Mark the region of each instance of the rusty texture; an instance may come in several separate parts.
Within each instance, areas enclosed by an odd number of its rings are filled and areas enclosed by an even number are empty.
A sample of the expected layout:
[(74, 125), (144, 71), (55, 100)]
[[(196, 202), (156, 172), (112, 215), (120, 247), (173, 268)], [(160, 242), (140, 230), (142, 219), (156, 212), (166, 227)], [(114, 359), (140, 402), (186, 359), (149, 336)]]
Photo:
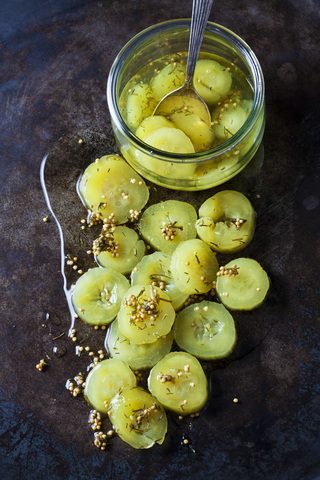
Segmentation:
[[(152, 478), (156, 480), (178, 479), (253, 480), (315, 480), (320, 478), (320, 426), (319, 233), (320, 201), (319, 78), (320, 16), (318, 3), (280, 0), (215, 2), (210, 19), (235, 31), (253, 48), (263, 68), (266, 84), (267, 122), (263, 145), (253, 162), (224, 187), (238, 189), (248, 195), (255, 207), (258, 220), (254, 239), (244, 253), (260, 261), (269, 274), (272, 284), (268, 299), (262, 307), (249, 314), (234, 314), (238, 331), (238, 346), (229, 358), (220, 362), (204, 364), (211, 390), (209, 404), (198, 419), (178, 421), (175, 415), (169, 415), (169, 431), (165, 443), (148, 451), (134, 451), (117, 437), (103, 453), (93, 445), (93, 434), (88, 425), (89, 408), (83, 401), (71, 398), (64, 383), (84, 368), (84, 359), (75, 355), (75, 347), (67, 336), (70, 320), (61, 274), (59, 230), (45, 201), (40, 181), (40, 164), (48, 152), (45, 177), (52, 208), (62, 226), (66, 251), (71, 253), (79, 232), (79, 222), (85, 212), (74, 191), (80, 169), (97, 155), (116, 151), (107, 108), (105, 93), (108, 71), (118, 51), (132, 36), (151, 24), (173, 18), (186, 17), (191, 10), (191, 2), (186, 0), (97, 1), (63, 0), (34, 1), (11, 0), (0, 2), (1, 112), (1, 169), (0, 182), (1, 200), (0, 285), (1, 291), (0, 356), (0, 476), (4, 479), (68, 479), (73, 480), (110, 478), (114, 480)], [(171, 192), (169, 197), (189, 200), (197, 207), (215, 189), (201, 194)], [(151, 188), (152, 201), (163, 198), (167, 191)], [(43, 357), (49, 367), (41, 373), (34, 367)], [(101, 343), (101, 331), (92, 336), (93, 345)], [(76, 141), (81, 137), (87, 140), (82, 147)], [(83, 326), (80, 334), (87, 334)]]

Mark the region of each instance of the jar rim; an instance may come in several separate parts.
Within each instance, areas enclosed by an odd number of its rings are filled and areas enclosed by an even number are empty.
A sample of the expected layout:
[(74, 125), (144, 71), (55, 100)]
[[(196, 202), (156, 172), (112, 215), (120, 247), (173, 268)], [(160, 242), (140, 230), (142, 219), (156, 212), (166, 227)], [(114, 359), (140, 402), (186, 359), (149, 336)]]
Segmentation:
[(173, 163), (181, 163), (181, 159), (185, 163), (199, 163), (200, 160), (206, 161), (220, 156), (235, 148), (250, 132), (259, 118), (262, 109), (264, 105), (265, 87), (263, 74), (261, 66), (254, 52), (242, 38), (232, 31), (221, 25), (208, 21), (205, 29), (227, 40), (229, 44), (236, 48), (243, 56), (252, 76), (254, 92), (253, 105), (250, 114), (239, 130), (231, 137), (219, 145), (205, 151), (185, 154), (162, 151), (152, 147), (141, 140), (131, 131), (121, 115), (117, 100), (116, 89), (120, 72), (128, 56), (158, 33), (164, 34), (174, 30), (190, 29), (191, 19), (185, 18), (165, 21), (148, 27), (137, 34), (128, 41), (120, 51), (116, 57), (111, 67), (108, 78), (107, 87), (107, 98), (108, 106), (111, 117), (117, 128), (121, 130), (137, 148), (159, 160), (166, 161)]

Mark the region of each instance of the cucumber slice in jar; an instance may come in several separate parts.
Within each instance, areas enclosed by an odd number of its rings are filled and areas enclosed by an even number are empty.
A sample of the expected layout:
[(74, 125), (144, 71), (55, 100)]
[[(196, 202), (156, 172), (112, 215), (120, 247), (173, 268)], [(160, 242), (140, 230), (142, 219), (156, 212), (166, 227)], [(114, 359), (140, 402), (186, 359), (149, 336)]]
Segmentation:
[(261, 305), (265, 298), (269, 287), (269, 278), (265, 271), (257, 261), (249, 258), (238, 258), (221, 268), (217, 275), (216, 290), (217, 295), (220, 300), (228, 309), (235, 310), (252, 310)]
[(74, 307), (76, 312), (81, 319), (87, 323), (93, 325), (108, 325), (116, 316), (120, 308), (122, 299), (124, 295), (130, 287), (129, 281), (121, 274), (109, 268), (103, 268), (95, 267), (83, 274), (77, 281), (74, 288), (72, 298)]
[(128, 93), (127, 102), (127, 124), (131, 129), (136, 130), (140, 124), (144, 119), (152, 114), (158, 102), (154, 97), (153, 92), (149, 84), (143, 83), (137, 83), (130, 88)]
[(149, 285), (135, 285), (127, 291), (122, 301), (121, 307), (118, 314), (118, 324), (120, 332), (132, 342), (138, 344), (151, 343), (170, 332), (175, 318), (175, 312), (171, 303), (170, 297), (159, 288)]
[(121, 334), (119, 329), (117, 320), (114, 320), (111, 325), (106, 336), (106, 349), (112, 358), (117, 358), (125, 362), (134, 370), (146, 369), (152, 367), (163, 357), (170, 352), (173, 341), (173, 331), (169, 332), (166, 336), (160, 338), (152, 343), (140, 345), (135, 344)]
[(155, 75), (151, 82), (152, 91), (156, 99), (159, 101), (162, 99), (169, 93), (183, 85), (185, 78), (186, 66), (176, 62), (172, 62), (164, 67), (160, 72)]
[(212, 114), (212, 121), (214, 124), (212, 128), (216, 137), (222, 139), (226, 140), (234, 135), (242, 126), (245, 122), (249, 114), (244, 108), (235, 102), (234, 106), (227, 103), (224, 103), (222, 107), (219, 107), (214, 110)]
[(218, 262), (215, 254), (206, 243), (199, 239), (192, 239), (180, 243), (172, 255), (170, 267), (174, 281), (180, 291), (190, 294), (200, 294), (209, 292), (212, 288), (219, 268)]
[(226, 68), (226, 67), (214, 60), (205, 59), (197, 60), (194, 77), (194, 86), (197, 92), (209, 106), (214, 105), (227, 96), (232, 84), (232, 75)]
[(140, 231), (142, 236), (154, 249), (169, 253), (173, 252), (179, 243), (183, 241), (195, 238), (197, 233), (195, 225), (197, 219), (197, 215), (194, 207), (190, 204), (185, 202), (174, 200), (169, 200), (152, 205), (145, 210), (140, 219)]
[(123, 441), (137, 449), (146, 449), (151, 447), (155, 444), (163, 444), (167, 430), (167, 419), (165, 411), (156, 398), (148, 392), (140, 387), (126, 388), (122, 393), (118, 394), (111, 400), (110, 404), (109, 417), (116, 431)]
[[(176, 128), (166, 127), (161, 127), (142, 139), (145, 143), (152, 147), (165, 152), (172, 152), (178, 154), (186, 154), (195, 152), (192, 142), (182, 130)], [(167, 161), (153, 157), (152, 154), (148, 155), (139, 150), (136, 149), (134, 153), (137, 162), (147, 171), (153, 171), (161, 177), (180, 178), (188, 178), (192, 177), (196, 167), (194, 163), (187, 163), (179, 156), (176, 157), (175, 162)]]
[(142, 140), (143, 140), (151, 134), (160, 128), (164, 127), (169, 128), (176, 128), (174, 124), (166, 118), (164, 116), (156, 115), (155, 116), (151, 116), (144, 119), (137, 129), (135, 135)]
[(237, 252), (246, 247), (253, 237), (255, 225), (256, 214), (249, 200), (244, 195), (236, 191), (226, 190), (218, 193), (206, 200), (201, 206), (199, 210), (199, 218), (196, 223), (197, 235), (214, 250), (221, 253), (232, 253)]
[(153, 147), (165, 152), (186, 154), (195, 152), (194, 146), (188, 136), (181, 130), (177, 128), (167, 127), (161, 127), (145, 137), (144, 142)]
[(128, 387), (135, 387), (137, 382), (135, 375), (127, 364), (121, 360), (117, 359), (106, 359), (97, 364), (89, 373), (86, 379), (86, 384), (84, 392), (85, 399), (99, 412), (107, 414), (111, 400), (114, 396), (121, 392)]
[(107, 218), (114, 213), (116, 224), (124, 224), (130, 217), (130, 210), (135, 210), (140, 211), (146, 204), (149, 198), (149, 191), (143, 179), (118, 155), (106, 155), (92, 163), (87, 167), (82, 176), (79, 183), (79, 193), (84, 203), (88, 209), (95, 213), (99, 213), (102, 219)]
[(166, 293), (168, 294), (172, 302), (172, 306), (176, 311), (180, 309), (188, 299), (189, 295), (180, 291), (175, 284), (170, 269), (171, 256), (163, 252), (154, 252), (154, 253), (146, 256), (136, 265), (131, 274), (131, 285), (133, 286), (138, 284), (143, 285), (151, 284), (160, 288)]
[(205, 301), (191, 305), (187, 307), (178, 314), (174, 324), (174, 337), (176, 342), (180, 348), (197, 357), (204, 360), (213, 360), (225, 357), (231, 353), (234, 347), (236, 340), (236, 332), (234, 320), (232, 316), (224, 306), (216, 302)]
[(208, 398), (208, 382), (206, 376), (200, 363), (194, 356), (184, 352), (171, 352), (156, 364), (152, 369), (148, 378), (148, 387), (150, 391), (159, 401), (164, 407), (173, 411), (181, 415), (187, 415), (198, 412), (205, 406)]
[(208, 149), (212, 146), (215, 136), (214, 132), (211, 127), (208, 126), (207, 123), (200, 119), (200, 117), (194, 114), (190, 113), (187, 114), (183, 113), (175, 112), (170, 118), (175, 126), (183, 131), (191, 140), (193, 144), (194, 148), (196, 152), (203, 151)]
[(95, 257), (98, 264), (103, 267), (109, 267), (125, 275), (130, 273), (135, 266), (144, 256), (146, 249), (144, 241), (140, 239), (138, 235), (134, 230), (124, 226), (117, 226), (112, 234), (111, 248), (107, 251), (103, 250)]

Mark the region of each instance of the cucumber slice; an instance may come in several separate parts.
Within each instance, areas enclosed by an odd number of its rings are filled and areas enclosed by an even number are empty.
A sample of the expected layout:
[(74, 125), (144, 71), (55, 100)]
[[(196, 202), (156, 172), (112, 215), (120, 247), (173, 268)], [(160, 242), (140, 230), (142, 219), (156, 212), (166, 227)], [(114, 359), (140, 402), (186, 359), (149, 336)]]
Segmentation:
[(125, 275), (130, 273), (137, 263), (143, 258), (146, 249), (144, 241), (140, 239), (138, 235), (134, 230), (124, 226), (117, 226), (113, 234), (112, 243), (117, 247), (111, 251), (103, 251), (95, 257), (98, 264), (103, 267), (109, 267)]
[(236, 332), (234, 320), (232, 316), (224, 306), (216, 302), (204, 301), (203, 302), (191, 305), (187, 307), (178, 314), (174, 324), (174, 338), (179, 347), (198, 358), (206, 360), (213, 360), (225, 357), (230, 354), (234, 347), (236, 340)]
[(110, 323), (116, 316), (120, 308), (122, 299), (124, 295), (130, 287), (128, 280), (121, 274), (109, 268), (100, 268), (96, 267), (83, 274), (77, 281), (74, 288), (72, 296), (74, 309), (81, 319), (87, 323), (93, 325), (105, 325)]
[(153, 94), (159, 102), (164, 96), (183, 85), (185, 79), (185, 75), (186, 69), (185, 65), (181, 65), (180, 63), (173, 62), (166, 66), (152, 79), (151, 84)]
[(108, 359), (100, 362), (91, 370), (86, 379), (86, 384), (84, 392), (85, 399), (99, 412), (107, 414), (111, 400), (114, 396), (128, 387), (135, 387), (137, 382), (136, 377), (128, 365), (124, 362), (118, 359)]
[(161, 183), (161, 177), (165, 178), (178, 179), (184, 178), (191, 179), (195, 171), (196, 167), (196, 163), (187, 163), (182, 159), (177, 158), (177, 162), (170, 162), (161, 160), (145, 154), (139, 150), (135, 149), (130, 153), (135, 159), (135, 160), (146, 172), (153, 171), (159, 176), (159, 180)]
[(145, 137), (144, 142), (153, 147), (166, 152), (187, 154), (190, 153), (194, 153), (195, 151), (194, 147), (191, 141), (185, 133), (181, 130), (177, 128), (167, 127), (161, 127)]
[(143, 83), (136, 83), (133, 87), (129, 89), (127, 100), (127, 123), (130, 128), (134, 130), (138, 128), (143, 119), (151, 115), (154, 111), (158, 102), (154, 97), (153, 92), (149, 84)]
[(117, 395), (111, 400), (109, 417), (116, 431), (120, 435), (121, 439), (136, 449), (146, 449), (152, 447), (155, 443), (163, 444), (167, 430), (167, 418), (164, 410), (155, 397), (145, 390), (140, 387), (133, 388), (128, 388), (121, 393)]
[(159, 401), (164, 407), (174, 411), (182, 415), (186, 415), (200, 411), (207, 402), (208, 394), (208, 384), (206, 376), (199, 361), (193, 356), (185, 352), (171, 352), (156, 364), (152, 369), (148, 378), (148, 387), (150, 391)]
[(220, 269), (217, 277), (216, 288), (217, 295), (221, 301), (228, 309), (235, 310), (251, 310), (259, 306), (265, 299), (269, 286), (269, 279), (267, 274), (256, 260), (248, 258), (237, 258)]
[(196, 224), (198, 236), (210, 246), (214, 250), (221, 253), (232, 253), (237, 252), (246, 247), (253, 237), (255, 225), (256, 214), (249, 200), (244, 195), (236, 191), (226, 190), (218, 193), (206, 200), (201, 206), (199, 210), (199, 219)]
[(172, 121), (175, 126), (183, 131), (191, 140), (193, 144), (194, 148), (196, 152), (201, 151), (207, 150), (212, 146), (215, 136), (213, 131), (199, 116), (190, 113), (188, 114), (176, 112), (170, 117)]
[(163, 202), (155, 204), (146, 209), (140, 220), (140, 231), (143, 237), (154, 249), (169, 253), (173, 252), (179, 243), (183, 241), (195, 238), (197, 233), (195, 225), (197, 219), (197, 215), (193, 206), (188, 203), (175, 200), (168, 200)]
[(215, 254), (206, 243), (199, 239), (192, 239), (180, 243), (172, 255), (170, 267), (174, 281), (179, 290), (188, 294), (194, 294), (205, 293), (210, 291), (216, 278), (219, 267)]
[[(191, 178), (196, 168), (196, 163), (187, 163), (177, 155), (176, 162), (170, 162), (152, 157), (152, 153), (146, 154), (139, 150), (135, 149), (133, 153), (137, 162), (147, 171), (153, 171), (161, 177), (180, 178)], [(166, 127), (162, 127), (143, 138), (143, 141), (153, 147), (164, 151), (178, 153), (194, 153), (195, 151), (191, 140), (180, 130), (176, 128)]]
[(159, 288), (148, 285), (135, 285), (127, 291), (122, 301), (121, 307), (118, 314), (118, 324), (120, 332), (132, 342), (138, 344), (152, 343), (161, 337), (169, 333), (173, 324), (175, 316), (175, 312), (171, 303), (170, 297)]
[(175, 284), (170, 269), (171, 256), (163, 252), (154, 252), (153, 254), (145, 256), (136, 266), (131, 275), (131, 285), (146, 285), (151, 284), (160, 288), (170, 297), (174, 310), (178, 310), (183, 306), (189, 295), (180, 291)]
[(80, 195), (87, 208), (96, 213), (100, 213), (101, 218), (108, 218), (111, 214), (115, 214), (115, 219), (117, 224), (125, 223), (130, 217), (130, 209), (139, 211), (145, 206), (149, 198), (149, 191), (144, 181), (120, 156), (114, 155), (108, 155), (102, 157), (97, 161), (88, 166), (80, 179), (79, 190)]
[(117, 320), (114, 320), (109, 329), (106, 338), (106, 348), (111, 357), (120, 359), (125, 362), (134, 370), (146, 369), (152, 367), (163, 357), (170, 352), (173, 341), (173, 335), (172, 331), (165, 336), (160, 338), (154, 342), (142, 345), (137, 345), (133, 343), (128, 339), (122, 335), (119, 329)]
[(216, 61), (207, 59), (202, 59), (197, 61), (194, 77), (194, 86), (197, 92), (203, 99), (210, 106), (218, 102), (227, 96), (232, 84), (232, 75), (225, 67)]
[(171, 128), (175, 128), (175, 125), (163, 116), (157, 115), (153, 116), (151, 116), (144, 119), (137, 129), (136, 132), (136, 136), (142, 140), (143, 140), (147, 137), (152, 133), (160, 128), (164, 127)]
[(242, 126), (245, 122), (248, 117), (249, 113), (243, 108), (239, 104), (235, 103), (235, 106), (224, 103), (224, 105), (215, 109), (212, 114), (212, 121), (214, 124), (212, 128), (216, 137), (225, 140), (232, 137)]

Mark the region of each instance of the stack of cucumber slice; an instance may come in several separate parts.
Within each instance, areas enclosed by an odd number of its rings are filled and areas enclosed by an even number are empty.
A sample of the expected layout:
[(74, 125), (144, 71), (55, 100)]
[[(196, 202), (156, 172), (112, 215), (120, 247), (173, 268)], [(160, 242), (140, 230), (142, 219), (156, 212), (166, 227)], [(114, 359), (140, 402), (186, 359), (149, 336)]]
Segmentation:
[[(146, 208), (139, 221), (138, 214), (148, 202), (148, 190), (144, 182), (120, 157), (106, 156), (87, 168), (81, 179), (79, 191), (84, 202), (103, 224), (108, 246), (95, 257), (98, 266), (89, 270), (78, 279), (73, 290), (73, 306), (80, 319), (91, 325), (110, 325), (104, 342), (109, 358), (96, 364), (87, 376), (84, 396), (96, 410), (108, 416), (122, 439), (135, 448), (148, 448), (163, 441), (167, 430), (166, 409), (183, 416), (198, 412), (205, 406), (208, 396), (208, 381), (199, 360), (214, 360), (224, 358), (232, 352), (237, 338), (234, 320), (229, 310), (251, 310), (259, 306), (266, 296), (269, 286), (269, 277), (257, 261), (247, 258), (239, 258), (219, 268), (217, 254), (240, 252), (252, 240), (255, 224), (255, 213), (249, 200), (237, 191), (222, 191), (205, 201), (199, 210), (199, 218), (193, 206), (183, 201), (168, 200)], [(151, 369), (148, 380), (148, 391), (138, 387), (133, 370)], [(135, 229), (122, 225), (132, 217), (132, 210), (135, 215)], [(214, 288), (218, 301), (211, 301)], [(152, 251), (147, 254), (146, 243)], [(133, 200), (127, 203), (126, 196)]]
[[(211, 122), (210, 126), (197, 115), (185, 104), (184, 109), (172, 102), (170, 115), (166, 117), (154, 114), (155, 107), (161, 99), (184, 83), (186, 71), (186, 58), (180, 53), (175, 56), (164, 57), (152, 62), (131, 79), (123, 89), (119, 104), (122, 116), (133, 133), (145, 143), (159, 150), (184, 154), (204, 151), (220, 144), (235, 134), (245, 123), (252, 109), (253, 92), (246, 78), (241, 70), (233, 64), (220, 57), (202, 58), (197, 61), (194, 78), (194, 86), (196, 90), (206, 103), (211, 113)], [(181, 169), (179, 163), (159, 162), (137, 150), (134, 154), (139, 162), (160, 174), (181, 177), (181, 173), (189, 177), (195, 172), (195, 165), (190, 164)], [(178, 158), (176, 162), (184, 161)]]

